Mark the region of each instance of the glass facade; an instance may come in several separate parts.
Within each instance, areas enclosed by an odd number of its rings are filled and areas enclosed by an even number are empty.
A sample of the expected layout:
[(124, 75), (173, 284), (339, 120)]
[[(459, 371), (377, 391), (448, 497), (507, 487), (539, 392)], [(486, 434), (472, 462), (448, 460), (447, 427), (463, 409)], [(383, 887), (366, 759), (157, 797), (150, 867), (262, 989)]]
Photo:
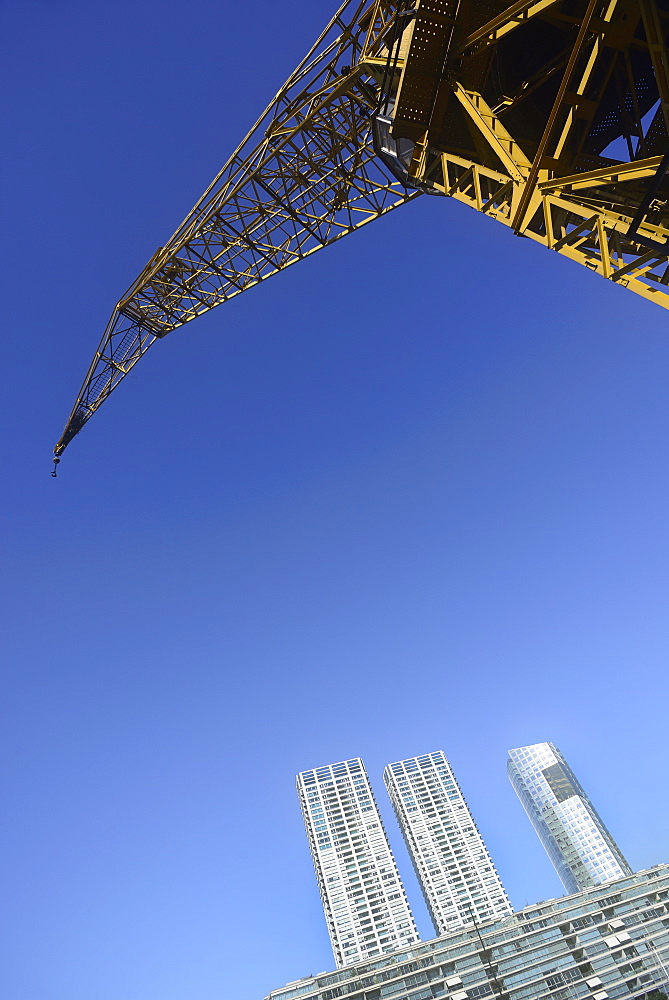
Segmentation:
[(436, 752), (387, 765), (384, 778), (437, 934), (444, 934), (475, 920), (480, 922), (512, 913), (511, 905), (444, 752)]
[(272, 992), (266, 1000), (430, 1000), (441, 997), (445, 1000), (474, 1000), (498, 997), (510, 1000), (617, 1000), (646, 997), (655, 1000), (654, 989), (669, 994), (669, 865), (662, 866), (566, 897), (530, 906), (501, 920), (479, 924), (339, 971), (300, 980)]
[(395, 951), (418, 940), (417, 930), (397, 868), (362, 761), (357, 758), (300, 773), (297, 777), (297, 788), (336, 964), (340, 968), (365, 958)]
[(571, 893), (631, 874), (632, 870), (559, 750), (550, 743), (542, 743), (509, 751), (508, 772), (510, 780), (557, 872), (567, 892)]

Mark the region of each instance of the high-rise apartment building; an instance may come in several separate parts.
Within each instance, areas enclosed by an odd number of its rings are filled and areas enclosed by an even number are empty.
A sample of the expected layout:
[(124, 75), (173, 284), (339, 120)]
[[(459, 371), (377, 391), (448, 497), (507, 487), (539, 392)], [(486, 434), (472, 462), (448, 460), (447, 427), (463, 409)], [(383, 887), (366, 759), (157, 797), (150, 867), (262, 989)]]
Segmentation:
[(441, 750), (429, 754), (400, 761), (386, 766), (384, 779), (428, 906), (436, 932), (439, 936), (471, 923), (497, 919), (512, 913), (512, 908), (498, 875), (445, 755)]
[(297, 788), (335, 959), (339, 968), (408, 946), (419, 939), (416, 927), (397, 868), (362, 761), (358, 758), (303, 772), (297, 776)]
[(508, 773), (512, 784), (567, 892), (572, 893), (632, 874), (632, 870), (560, 751), (549, 742), (509, 750)]

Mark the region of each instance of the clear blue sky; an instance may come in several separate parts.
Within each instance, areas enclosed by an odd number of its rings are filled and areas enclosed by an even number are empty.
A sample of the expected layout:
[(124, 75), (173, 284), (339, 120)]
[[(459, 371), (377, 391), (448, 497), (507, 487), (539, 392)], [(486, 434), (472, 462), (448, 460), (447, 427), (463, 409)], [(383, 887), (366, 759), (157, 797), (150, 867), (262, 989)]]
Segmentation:
[(359, 754), (367, 762), (423, 935), (429, 923), (379, 780), (384, 763), (441, 747), (448, 753), (515, 906), (561, 894), (559, 883), (505, 777), (507, 748), (550, 739), (562, 749), (636, 869), (669, 859), (667, 789), (669, 314), (453, 203), (424, 197), (158, 343), (68, 450), (57, 481), (50, 478), (50, 456), (113, 303), (177, 224), (332, 13), (326, 0), (234, 3), (163, 0), (5, 0), (0, 9), (5, 40), (6, 155), (3, 166), (4, 249), (2, 642), (5, 662), (2, 843), (4, 890), (0, 996), (15, 1000), (260, 1000), (272, 987), (333, 965), (293, 786), (295, 771)]

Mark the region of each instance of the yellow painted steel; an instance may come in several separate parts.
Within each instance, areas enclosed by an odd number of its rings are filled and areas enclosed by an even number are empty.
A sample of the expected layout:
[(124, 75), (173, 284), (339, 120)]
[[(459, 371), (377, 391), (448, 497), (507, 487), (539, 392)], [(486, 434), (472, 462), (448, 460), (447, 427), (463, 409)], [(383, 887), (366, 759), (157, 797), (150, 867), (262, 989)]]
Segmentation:
[(425, 192), (454, 198), (539, 244), (664, 307), (669, 307), (669, 0), (521, 0), (511, 5), (498, 0), (347, 0), (174, 235), (156, 253), (116, 306), (55, 451), (56, 458), (151, 345), (170, 331)]

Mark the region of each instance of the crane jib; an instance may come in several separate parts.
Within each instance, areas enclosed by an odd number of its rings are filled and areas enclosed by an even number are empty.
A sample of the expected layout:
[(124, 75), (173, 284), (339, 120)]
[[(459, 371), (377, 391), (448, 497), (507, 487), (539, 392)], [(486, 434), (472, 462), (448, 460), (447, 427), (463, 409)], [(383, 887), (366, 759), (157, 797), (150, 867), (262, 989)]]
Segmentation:
[(525, 237), (662, 306), (669, 307), (669, 56), (665, 43), (669, 27), (669, 0), (518, 0), (513, 4), (492, 0), (472, 4), (455, 0), (351, 0), (342, 4), (322, 34), (170, 240), (159, 249), (115, 308), (55, 450), (55, 460), (154, 342), (185, 323), (423, 193), (456, 199)]

